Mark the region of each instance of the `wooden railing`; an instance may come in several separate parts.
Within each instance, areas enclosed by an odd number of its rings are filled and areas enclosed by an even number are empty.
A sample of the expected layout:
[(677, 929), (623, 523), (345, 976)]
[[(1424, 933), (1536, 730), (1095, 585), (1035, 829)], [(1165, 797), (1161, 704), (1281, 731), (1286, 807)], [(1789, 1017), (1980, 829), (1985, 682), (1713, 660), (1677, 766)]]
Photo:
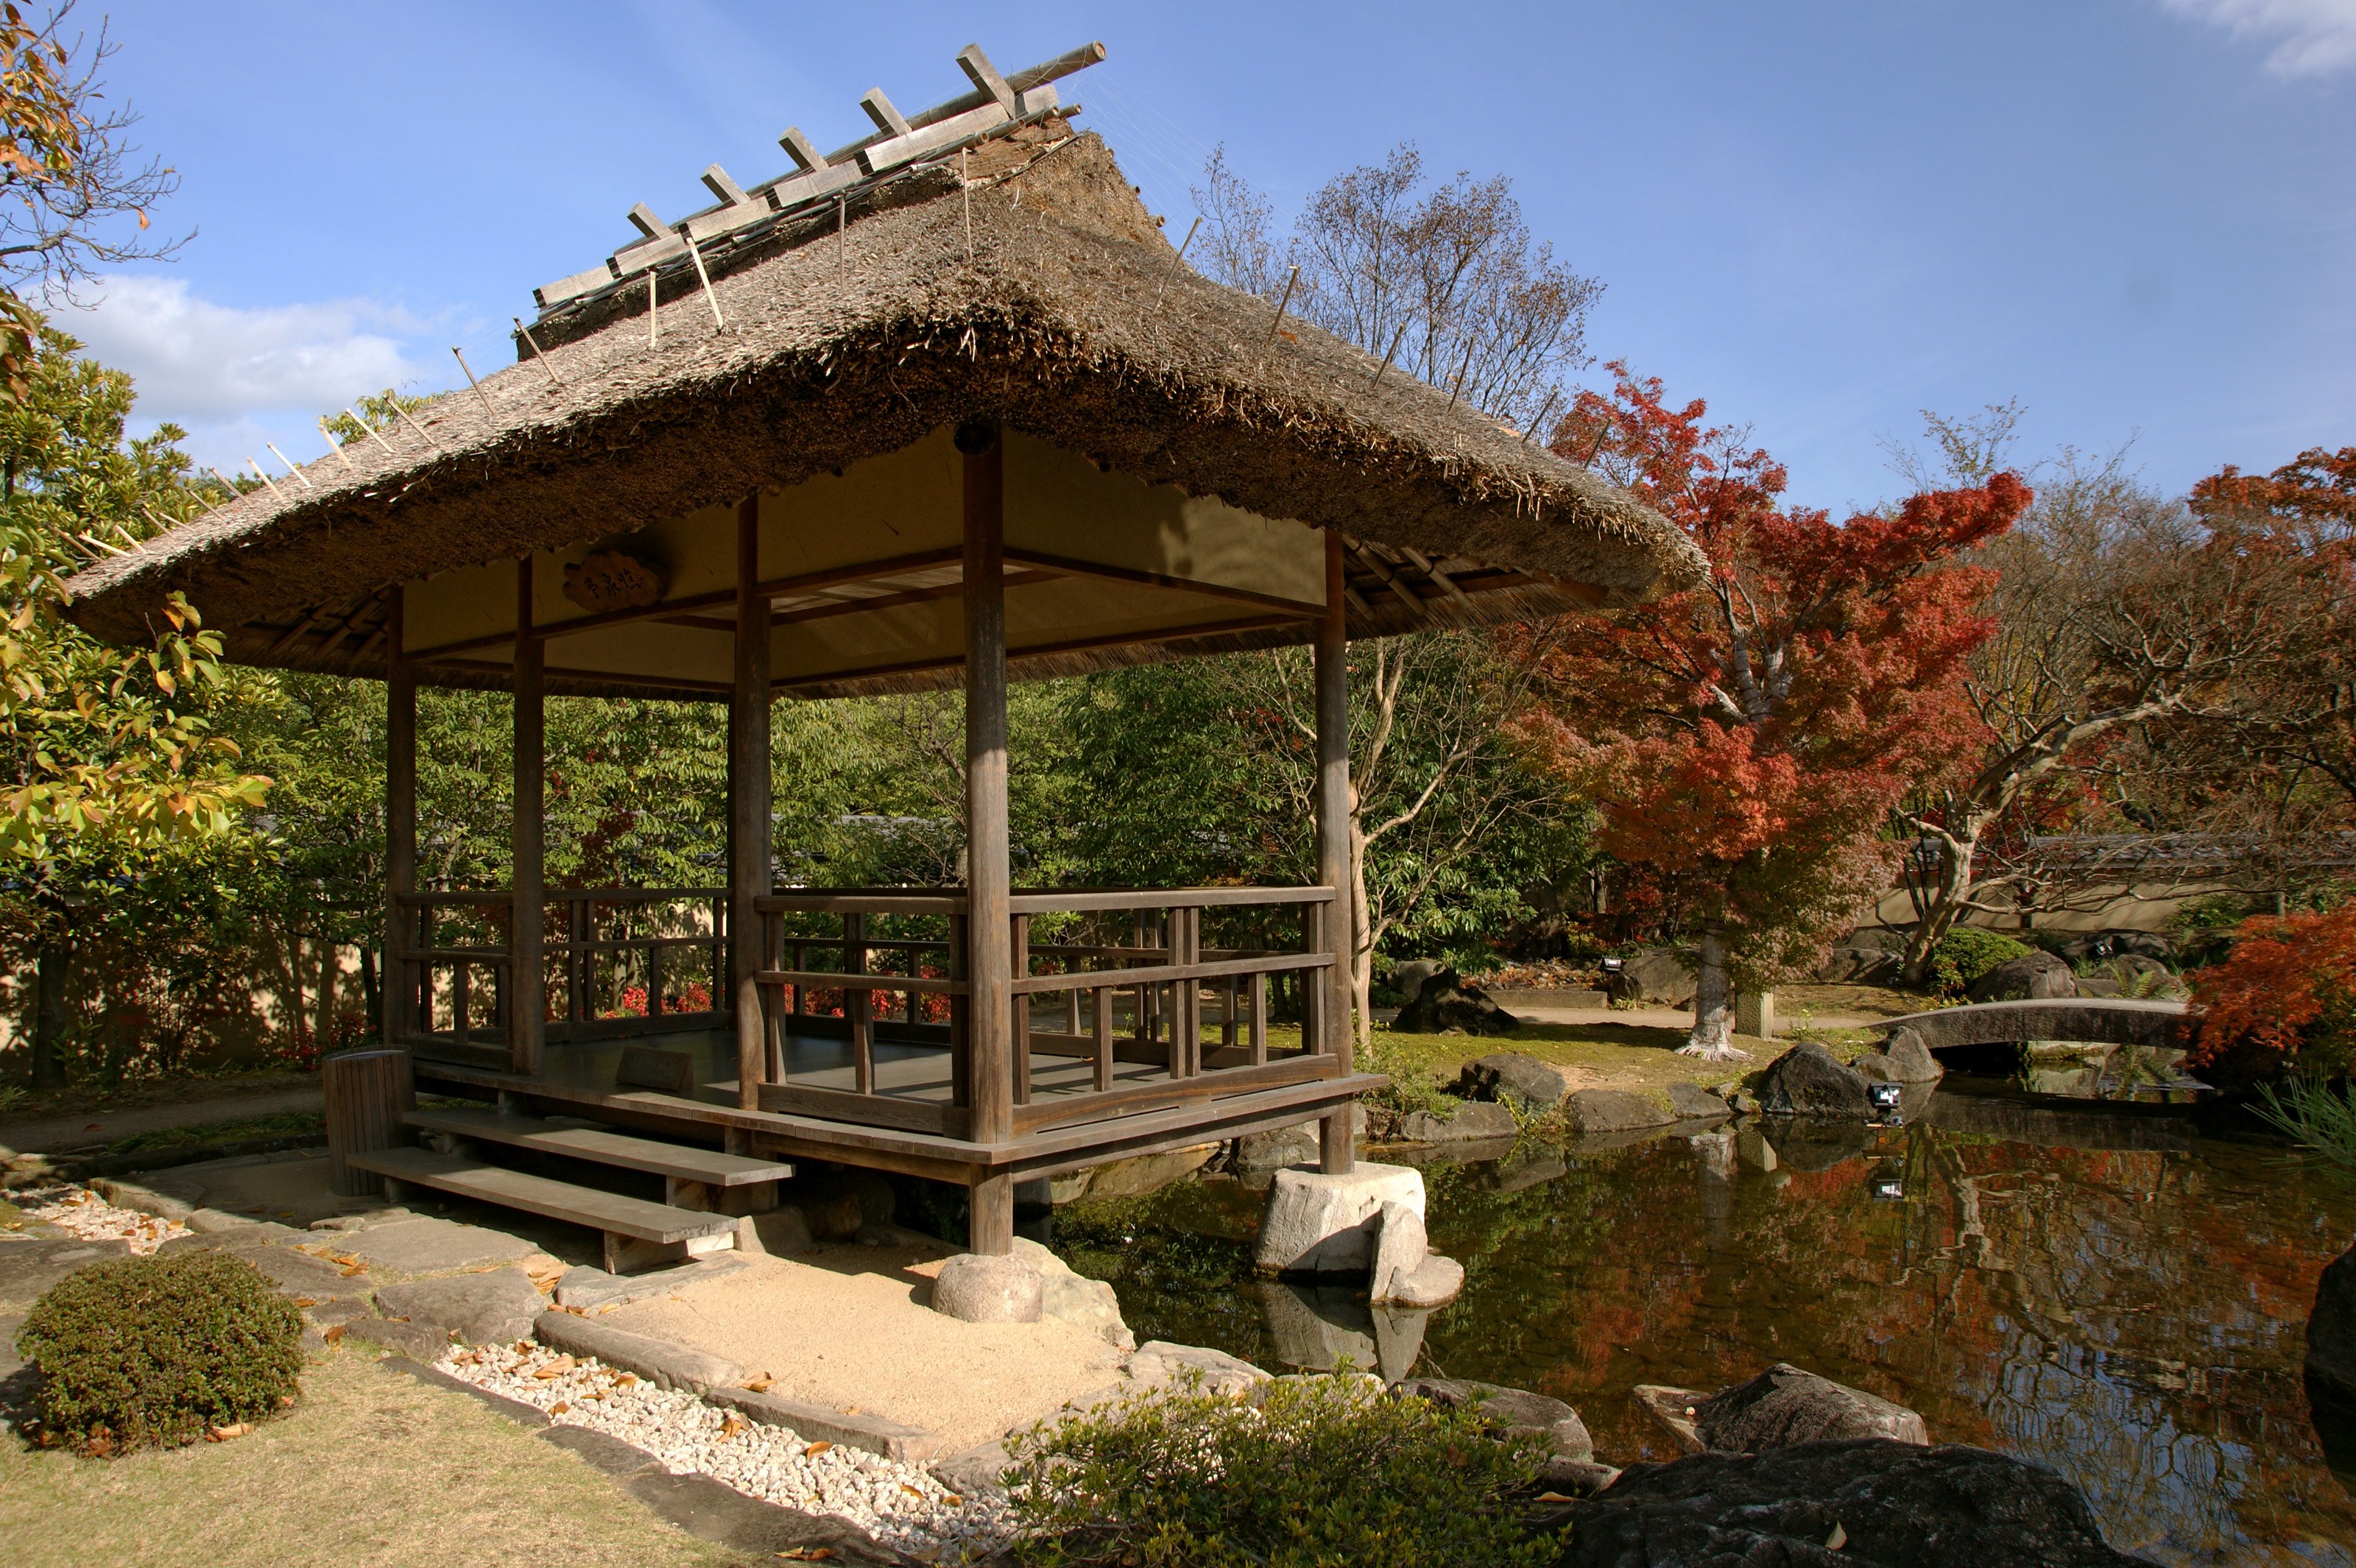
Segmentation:
[[(721, 1022), (726, 993), (726, 896), (724, 889), (550, 889), (541, 999), (552, 1042), (708, 1029)], [(514, 976), (508, 931), (513, 898), (504, 891), (401, 894), (394, 902), (400, 918), (386, 979), (402, 1000), (404, 1043), (472, 1051), (504, 1050)]]
[[(1301, 1017), (1303, 1041), (1318, 1041), (1315, 976), (1333, 965), (1322, 925), (1333, 893), (1323, 887), (1015, 891), (1012, 897), (1012, 1045), (1005, 1084), (976, 1083), (969, 1036), (967, 907), (962, 892), (872, 889), (798, 890), (755, 901), (763, 920), (763, 966), (755, 976), (766, 1045), (762, 1108), (961, 1136), (978, 1094), (1009, 1094), (1015, 1133), (1333, 1074), (1339, 1064), (1312, 1045), (1271, 1050), (1272, 986), (1290, 986), (1287, 1009)], [(788, 1072), (787, 1035), (833, 1035), (849, 1042), (849, 1087), (798, 1081)], [(878, 1042), (946, 1047), (946, 1076), (919, 1063), (894, 1074), (879, 1069)], [(1038, 1083), (1034, 1058), (1087, 1061), (1086, 1081)], [(1256, 941), (1205, 947), (1205, 913), (1215, 920)]]

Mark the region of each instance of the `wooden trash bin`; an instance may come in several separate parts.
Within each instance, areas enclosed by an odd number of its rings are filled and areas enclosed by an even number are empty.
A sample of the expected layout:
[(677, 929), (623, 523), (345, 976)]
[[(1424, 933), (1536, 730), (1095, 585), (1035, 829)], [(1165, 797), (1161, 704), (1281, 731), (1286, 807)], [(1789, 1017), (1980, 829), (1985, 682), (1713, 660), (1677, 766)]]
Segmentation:
[(325, 1058), (322, 1070), (331, 1191), (348, 1197), (380, 1196), (383, 1191), (383, 1178), (348, 1165), (348, 1156), (396, 1147), (406, 1141), (402, 1117), (416, 1105), (411, 1053), (402, 1050), (378, 1049), (345, 1052)]

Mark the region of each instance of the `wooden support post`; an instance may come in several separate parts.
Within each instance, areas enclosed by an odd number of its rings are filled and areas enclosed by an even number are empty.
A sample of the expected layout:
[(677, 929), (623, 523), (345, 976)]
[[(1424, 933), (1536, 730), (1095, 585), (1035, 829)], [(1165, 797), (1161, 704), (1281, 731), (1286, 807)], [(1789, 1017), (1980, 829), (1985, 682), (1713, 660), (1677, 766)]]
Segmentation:
[(534, 609), (533, 560), (528, 553), (518, 560), (514, 674), (514, 791), (509, 963), (511, 976), (506, 1010), (511, 1070), (518, 1074), (538, 1075), (542, 1070), (545, 1032), (543, 810), (544, 748), (544, 642), (533, 633)]
[(387, 901), (383, 963), (381, 1039), (386, 1046), (395, 1045), (421, 1026), (431, 1032), (430, 991), (423, 1020), (416, 1016), (417, 975), (425, 967), (396, 955), (417, 945), (415, 912), (401, 901), (415, 891), (416, 676), (405, 654), (405, 589), (396, 586), (391, 592), (388, 613), (387, 671), (387, 750), (385, 805)]
[(985, 1255), (1010, 1255), (1012, 1251), (1015, 1179), (1011, 1171), (984, 1177), (969, 1187), (969, 1252)]
[[(1335, 892), (1322, 922), (1325, 948), (1333, 956), (1320, 1009), (1323, 1051), (1334, 1057), (1340, 1072), (1346, 1076), (1354, 1067), (1350, 974), (1353, 937), (1349, 808), (1350, 797), (1345, 577), (1343, 536), (1330, 528), (1325, 531), (1326, 562), (1325, 613), (1319, 622), (1314, 651), (1318, 777), (1316, 822), (1319, 879)], [(1355, 1166), (1355, 1137), (1351, 1107), (1344, 1106), (1322, 1119), (1321, 1168), (1327, 1174), (1347, 1174)]]
[(771, 891), (770, 652), (770, 604), (756, 590), (759, 582), (759, 497), (755, 494), (740, 502), (737, 509), (736, 596), (731, 748), (729, 946), (737, 1049), (738, 1104), (741, 1109), (757, 1110), (767, 1055), (762, 995), (753, 977), (763, 963), (762, 920), (755, 902)]
[[(963, 454), (963, 525), (962, 595), (965, 620), (968, 877), (969, 1136), (976, 1144), (1009, 1141), (1012, 1133), (1011, 892), (1006, 738), (1006, 630), (1003, 575), (1003, 446), (995, 423), (972, 420), (958, 427), (956, 444)], [(992, 1218), (991, 1236), (1004, 1229), (1006, 1243), (985, 1250), (1011, 1250), (1012, 1177), (998, 1193), (994, 1178), (975, 1189), (976, 1234), (981, 1234), (984, 1189), (998, 1194), (991, 1201), (1003, 1210), (1003, 1224)]]
[(330, 1190), (340, 1197), (375, 1196), (382, 1190), (382, 1179), (347, 1164), (349, 1155), (391, 1148), (406, 1141), (402, 1117), (415, 1105), (411, 1054), (402, 1049), (348, 1051), (324, 1059), (322, 1072)]
[[(845, 1015), (849, 1025), (853, 1056), (855, 1090), (861, 1094), (874, 1093), (872, 1019), (872, 992), (845, 987)], [(842, 969), (846, 976), (864, 975), (868, 969), (863, 913), (851, 912), (842, 916), (844, 933)]]

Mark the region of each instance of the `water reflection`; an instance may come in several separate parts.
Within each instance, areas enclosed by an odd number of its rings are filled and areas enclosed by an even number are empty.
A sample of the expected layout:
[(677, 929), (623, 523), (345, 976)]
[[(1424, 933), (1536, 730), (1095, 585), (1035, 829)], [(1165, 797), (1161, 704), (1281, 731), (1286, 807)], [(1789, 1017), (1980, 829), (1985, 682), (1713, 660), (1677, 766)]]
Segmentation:
[[(1357, 1294), (1248, 1283), (1244, 1266), (1258, 1197), (1233, 1181), (1194, 1182), (1149, 1198), (1058, 1211), (1058, 1242), (1083, 1269), (1113, 1279), (1136, 1333), (1216, 1345), (1271, 1366), (1357, 1363), (1398, 1376), (1405, 1366), (1537, 1389), (1576, 1403), (1607, 1458), (1670, 1457), (1673, 1448), (1627, 1397), (1640, 1381), (1716, 1388), (1784, 1359), (1920, 1410), (1936, 1439), (1976, 1443), (2042, 1460), (2082, 1486), (2115, 1544), (2171, 1563), (2356, 1563), (2356, 1504), (2332, 1472), (2303, 1387), (2304, 1326), (2320, 1268), (2349, 1243), (2356, 1193), (2342, 1179), (2291, 1166), (2276, 1148), (2205, 1140), (2180, 1116), (2126, 1116), (1940, 1093), (1905, 1126), (1682, 1128), (1633, 1146), (1549, 1151), (1481, 1165), (1427, 1165), (1433, 1245), (1467, 1265), (1466, 1295), (1437, 1314), (1376, 1315)], [(2356, 1423), (2325, 1421), (2332, 1456), (2356, 1448)]]

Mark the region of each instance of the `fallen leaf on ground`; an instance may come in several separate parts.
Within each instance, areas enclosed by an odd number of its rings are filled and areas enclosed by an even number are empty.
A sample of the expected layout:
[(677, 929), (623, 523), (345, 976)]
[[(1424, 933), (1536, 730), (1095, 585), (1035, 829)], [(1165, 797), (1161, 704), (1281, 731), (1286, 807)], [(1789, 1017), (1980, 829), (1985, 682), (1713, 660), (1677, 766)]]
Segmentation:
[(775, 1379), (766, 1374), (762, 1374), (745, 1381), (742, 1386), (750, 1392), (766, 1392), (774, 1385)]
[(946, 1505), (951, 1507), (962, 1507), (965, 1500), (961, 1495), (954, 1493), (946, 1493), (943, 1499)]
[(217, 1442), (227, 1441), (247, 1435), (252, 1429), (250, 1424), (238, 1423), (209, 1428), (207, 1434), (208, 1440)]
[(1541, 1503), (1559, 1503), (1569, 1502), (1575, 1499), (1564, 1494), (1549, 1490), (1539, 1494), (1535, 1500)]
[(330, 1327), (323, 1332), (322, 1337), (325, 1342), (331, 1345), (338, 1343), (345, 1334), (345, 1325), (338, 1324)]
[(809, 1444), (804, 1450), (805, 1457), (814, 1457), (830, 1451), (833, 1445), (830, 1442), (819, 1441)]
[(551, 1407), (551, 1414), (565, 1414), (570, 1407), (566, 1402), (558, 1402)]
[(318, 1304), (315, 1298), (304, 1297), (295, 1297), (293, 1303), (299, 1308), (309, 1308)]
[(88, 1131), (98, 1131), (102, 1129), (102, 1124), (94, 1123), (87, 1125), (83, 1130)]
[(1847, 1539), (1845, 1529), (1841, 1523), (1837, 1520), (1826, 1542), (1826, 1548), (1829, 1551), (1839, 1551), (1846, 1546)]
[(739, 1416), (733, 1414), (724, 1419), (720, 1432), (723, 1437), (732, 1437), (747, 1429), (750, 1424)]

